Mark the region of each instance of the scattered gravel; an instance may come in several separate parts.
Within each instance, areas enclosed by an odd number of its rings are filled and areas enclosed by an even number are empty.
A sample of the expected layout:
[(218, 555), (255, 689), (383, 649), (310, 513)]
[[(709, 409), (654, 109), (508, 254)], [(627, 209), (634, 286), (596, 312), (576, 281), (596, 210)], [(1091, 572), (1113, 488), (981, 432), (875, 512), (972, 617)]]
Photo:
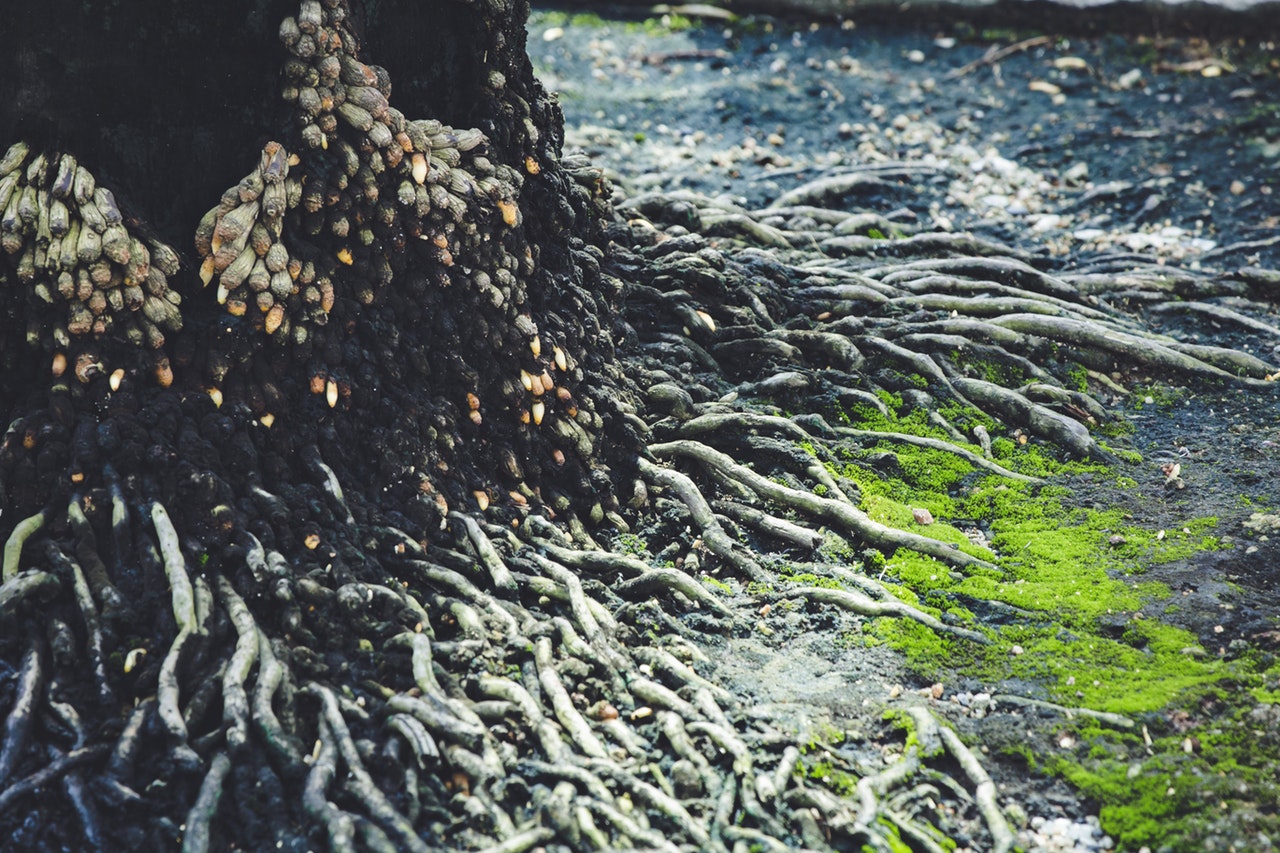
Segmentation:
[(1280, 266), (1280, 177), (1280, 86), (1272, 42), (1211, 43), (998, 34), (999, 59), (957, 27), (943, 33), (850, 24), (786, 28), (766, 22), (648, 34), (622, 24), (582, 27), (558, 18), (534, 18), (530, 51), (547, 87), (559, 91), (568, 121), (567, 140), (613, 170), (625, 193), (687, 188), (756, 210), (815, 176), (911, 162), (911, 171), (849, 193), (845, 208), (873, 211), (911, 230), (963, 230), (1056, 256), (1130, 254), (1155, 263), (1196, 261), (1239, 253), (1240, 260)]
[(1048, 819), (1039, 816), (1031, 818), (1027, 827), (1018, 833), (1018, 843), (1030, 853), (1064, 853), (1077, 850), (1081, 853), (1112, 850), (1114, 845), (1112, 839), (1103, 833), (1097, 818), (1091, 815), (1080, 821), (1072, 821), (1063, 817)]

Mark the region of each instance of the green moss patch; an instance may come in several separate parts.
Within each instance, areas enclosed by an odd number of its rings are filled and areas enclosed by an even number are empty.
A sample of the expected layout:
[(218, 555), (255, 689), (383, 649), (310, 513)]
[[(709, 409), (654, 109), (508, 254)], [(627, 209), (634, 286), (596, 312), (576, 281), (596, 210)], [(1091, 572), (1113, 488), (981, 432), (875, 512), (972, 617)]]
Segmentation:
[[(859, 486), (862, 509), (878, 522), (947, 542), (996, 566), (960, 572), (929, 557), (901, 550), (864, 569), (885, 581), (900, 598), (949, 621), (988, 631), (994, 643), (982, 646), (939, 635), (910, 620), (879, 619), (865, 624), (858, 640), (897, 648), (922, 678), (949, 683), (962, 674), (994, 688), (1013, 682), (1017, 692), (1060, 704), (1126, 715), (1139, 724), (1129, 732), (1075, 722), (1075, 749), (1044, 758), (1027, 754), (1029, 764), (1066, 778), (1099, 804), (1103, 827), (1126, 848), (1192, 849), (1211, 834), (1224, 812), (1252, 808), (1259, 831), (1280, 829), (1274, 804), (1280, 801), (1280, 737), (1259, 726), (1259, 710), (1280, 700), (1280, 667), (1272, 656), (1254, 654), (1231, 660), (1207, 654), (1196, 635), (1162, 620), (1177, 608), (1167, 587), (1147, 578), (1150, 568), (1221, 548), (1216, 518), (1188, 518), (1161, 530), (1138, 526), (1123, 510), (1080, 507), (1077, 496), (1086, 490), (1107, 493), (1134, 485), (1121, 470), (1098, 464), (1060, 461), (1035, 446), (997, 437), (992, 454), (1004, 467), (1051, 481), (1039, 487), (987, 474), (953, 454), (887, 441), (841, 444), (828, 469)], [(898, 414), (902, 401), (886, 394), (889, 416), (871, 408), (847, 414), (847, 422), (856, 427), (947, 438), (922, 412)], [(983, 416), (952, 410), (947, 420), (963, 429)], [(913, 519), (912, 508), (929, 509), (936, 523), (921, 526)], [(1155, 406), (1172, 404), (1163, 388), (1160, 394)]]
[(1065, 777), (1100, 806), (1100, 820), (1122, 849), (1135, 850), (1145, 845), (1173, 850), (1213, 849), (1208, 841), (1220, 831), (1226, 836), (1238, 836), (1241, 825), (1273, 839), (1280, 828), (1274, 805), (1280, 801), (1280, 780), (1275, 762), (1276, 738), (1259, 729), (1256, 712), (1215, 703), (1213, 690), (1200, 693), (1198, 706), (1211, 712), (1192, 715), (1178, 709), (1153, 719), (1146, 733), (1123, 733), (1084, 725), (1080, 732), (1084, 746), (1071, 755), (1047, 757), (1041, 768)]

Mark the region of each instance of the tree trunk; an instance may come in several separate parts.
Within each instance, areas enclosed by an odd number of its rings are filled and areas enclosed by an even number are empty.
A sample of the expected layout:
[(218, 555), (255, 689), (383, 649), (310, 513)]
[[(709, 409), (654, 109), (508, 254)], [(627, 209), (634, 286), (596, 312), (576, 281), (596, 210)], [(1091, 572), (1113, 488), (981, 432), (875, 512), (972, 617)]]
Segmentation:
[[(6, 274), (28, 293), (8, 303), (3, 348), (7, 390), (16, 399), (44, 391), (52, 362), (56, 389), (77, 408), (131, 409), (180, 396), (151, 394), (154, 379), (216, 394), (223, 420), (241, 411), (272, 423), (266, 454), (322, 443), (346, 448), (343, 481), (429, 494), (412, 520), (425, 525), (441, 494), (449, 506), (530, 498), (542, 486), (580, 501), (606, 490), (589, 478), (612, 384), (598, 373), (612, 355), (606, 295), (600, 294), (595, 200), (560, 167), (560, 112), (533, 78), (524, 50), (525, 4), (369, 2), (345, 13), (345, 4), (305, 11), (281, 32), (287, 3), (167, 7), (168, 18), (106, 2), (79, 15), (69, 7), (21, 20), (6, 76), (20, 81), (19, 96), (6, 105), (0, 132), (31, 144), (31, 155), (13, 166)], [(77, 165), (113, 195), (124, 221), (88, 238), (103, 217), (79, 211), (74, 187), (54, 187), (61, 171), (74, 177)], [(20, 476), (12, 512), (30, 513), (67, 490), (66, 484)], [(64, 222), (51, 237), (44, 216), (18, 217), (23, 194), (50, 193)], [(25, 461), (48, 473), (63, 464), (46, 452)], [(144, 459), (133, 460), (115, 453), (117, 473), (128, 477)], [(120, 50), (133, 37), (148, 50)]]
[[(859, 490), (892, 460), (883, 443), (913, 445), (1022, 487), (1038, 482), (1042, 457), (1020, 472), (1015, 440), (991, 441), (997, 423), (1075, 456), (1107, 456), (1085, 427), (1108, 417), (1078, 379), (1112, 391), (1132, 366), (1270, 389), (1274, 368), (1247, 354), (1152, 336), (1089, 289), (1104, 277), (963, 234), (916, 234), (838, 207), (852, 176), (819, 175), (760, 212), (690, 193), (633, 197), (616, 217), (601, 170), (561, 152), (561, 117), (525, 58), (524, 0), (294, 0), (166, 5), (52, 0), (7, 26), (0, 76), (14, 87), (0, 117), (0, 337), (0, 534), (5, 541), (0, 579), (0, 833), (16, 849), (496, 849), (901, 849), (903, 839), (944, 837), (927, 815), (955, 812), (972, 844), (1003, 852), (1015, 843), (977, 757), (919, 705), (899, 764), (860, 779), (794, 772), (813, 739), (694, 671), (702, 635), (751, 632), (775, 600), (868, 618), (906, 619), (969, 648), (1008, 652), (998, 626), (899, 598), (879, 582), (895, 550), (929, 557), (958, 572), (999, 572), (997, 553), (924, 535), (931, 514), (872, 518)], [(887, 795), (946, 755), (974, 784), (972, 799), (921, 810)], [(1124, 291), (1207, 293), (1223, 280), (1154, 266), (1126, 272)], [(877, 182), (911, 170), (891, 163), (852, 177)], [(632, 519), (642, 535), (601, 548)]]
[[(117, 755), (96, 795), (68, 795), (81, 820), (58, 826), (68, 803), (34, 806), (26, 818), (2, 808), (2, 830), (33, 846), (82, 835), (107, 847), (168, 847), (187, 813), (221, 790), (228, 766), (208, 763), (212, 751), (234, 757), (228, 789), (254, 773), (277, 789), (306, 771), (298, 750), (314, 740), (316, 723), (259, 734), (276, 746), (275, 765), (246, 754), (245, 690), (231, 685), (220, 695), (227, 726), (217, 723), (219, 692), (206, 689), (274, 650), (290, 680), (350, 669), (351, 633), (331, 609), (337, 589), (361, 612), (379, 547), (424, 555), (439, 541), (451, 541), (450, 513), (480, 510), (507, 527), (537, 505), (570, 518), (614, 511), (607, 458), (633, 458), (639, 439), (618, 405), (624, 397), (613, 355), (613, 300), (598, 276), (604, 188), (596, 171), (562, 166), (560, 109), (535, 80), (525, 51), (526, 2), (245, 2), (165, 5), (55, 2), (23, 10), (8, 30), (0, 77), (17, 85), (0, 109), (0, 138), (14, 143), (0, 164), (3, 312), (0, 318), (0, 394), (9, 427), (0, 450), (0, 508), (12, 547), (5, 553), (4, 657), (29, 675), (30, 699), (53, 689), (79, 713), (71, 749), (115, 742)], [(42, 714), (17, 702), (0, 762), (0, 788), (49, 761), (23, 722)], [(303, 820), (297, 788), (285, 818), (264, 816), (216, 831), (218, 837), (251, 849), (288, 836), (287, 824)], [(135, 810), (103, 831), (95, 814), (104, 803)], [(160, 796), (132, 788), (147, 774), (172, 781)], [(119, 708), (139, 702), (146, 712), (122, 719)], [(43, 527), (45, 546), (22, 543)]]

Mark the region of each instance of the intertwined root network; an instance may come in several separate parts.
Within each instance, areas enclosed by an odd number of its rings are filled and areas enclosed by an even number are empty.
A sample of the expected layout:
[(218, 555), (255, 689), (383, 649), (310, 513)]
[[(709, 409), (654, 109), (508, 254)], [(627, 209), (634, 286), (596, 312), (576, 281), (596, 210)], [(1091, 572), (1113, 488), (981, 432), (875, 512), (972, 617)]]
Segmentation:
[[(861, 776), (854, 791), (832, 789), (794, 772), (812, 735), (775, 725), (718, 683), (700, 640), (706, 631), (748, 631), (757, 603), (700, 581), (694, 559), (662, 566), (599, 544), (610, 533), (557, 523), (538, 507), (513, 526), (454, 511), (447, 531), (429, 541), (379, 522), (368, 496), (348, 496), (317, 451), (310, 481), (289, 486), (310, 508), (303, 523), (265, 483), (248, 496), (279, 525), (315, 530), (285, 551), (264, 547), (244, 530), (216, 557), (183, 542), (167, 511), (138, 485), (110, 479), (110, 505), (88, 506), (82, 496), (17, 523), (6, 545), (1, 609), (7, 621), (41, 607), (52, 628), (28, 636), (13, 690), (0, 766), (7, 806), (55, 782), (80, 819), (76, 831), (101, 844), (155, 833), (201, 851), (215, 838), (299, 846), (321, 833), (333, 850), (526, 849), (553, 841), (577, 849), (838, 848), (856, 844), (934, 849), (963, 823), (980, 824), (990, 849), (1009, 849), (1013, 839), (981, 761), (924, 702), (907, 710), (914, 737), (891, 765)], [(954, 454), (987, 474), (1028, 480), (989, 458), (990, 435), (944, 419), (935, 403), (956, 402), (1076, 455), (1103, 454), (1088, 431), (1108, 413), (1091, 395), (1065, 388), (1059, 372), (1087, 365), (1090, 387), (1112, 392), (1126, 369), (1264, 383), (1269, 369), (1240, 352), (1184, 344), (1144, 332), (1139, 321), (1108, 306), (1107, 279), (1131, 299), (1169, 287), (1170, 271), (1048, 273), (1013, 257), (971, 255), (972, 238), (933, 238), (927, 260), (884, 260), (919, 248), (919, 238), (875, 241), (876, 258), (732, 245), (720, 250), (696, 233), (666, 237), (636, 221), (627, 230), (652, 237), (614, 260), (638, 339), (626, 366), (649, 393), (645, 418), (656, 436), (636, 468), (635, 505), (683, 506), (698, 544), (690, 552), (723, 576), (781, 584), (759, 545), (783, 543), (837, 584), (787, 587), (787, 597), (869, 618), (910, 619), (966, 642), (987, 642), (982, 624), (954, 625), (901, 601), (856, 566), (824, 563), (814, 554), (826, 531), (879, 550), (912, 549), (962, 571), (985, 562), (935, 540), (873, 521), (860, 507), (855, 485), (834, 476), (818, 459), (840, 443), (909, 442)], [(797, 401), (817, 398), (882, 408), (885, 389), (925, 408), (954, 441), (835, 425), (814, 412), (784, 415)], [(1027, 379), (1014, 388), (965, 375), (974, 352)], [(964, 807), (949, 818), (922, 805), (938, 788), (920, 774), (947, 784)], [(40, 748), (37, 722), (58, 734)], [(1206, 287), (1206, 280), (1184, 274), (1181, 286)]]
[[(957, 572), (994, 568), (991, 562), (868, 515), (856, 485), (822, 463), (844, 448), (900, 442), (952, 454), (983, 475), (1033, 481), (992, 458), (992, 426), (1076, 457), (1108, 457), (1092, 434), (1131, 375), (1268, 385), (1274, 369), (1246, 353), (1153, 335), (1132, 308), (1158, 309), (1171, 292), (1181, 308), (1253, 330), (1263, 271), (1219, 276), (1118, 258), (1058, 263), (965, 234), (893, 234), (892, 222), (822, 207), (860, 176), (826, 176), (759, 212), (691, 194), (634, 198), (610, 228), (610, 252), (573, 255), (622, 300), (623, 339), (594, 374), (571, 373), (590, 341), (557, 315), (564, 341), (524, 329), (499, 271), (527, 275), (513, 249), (515, 173), (480, 159), (480, 139), (396, 118), (375, 68), (355, 63), (342, 38), (316, 42), (339, 3), (306, 3), (285, 34), (295, 57), (288, 97), (311, 115), (301, 139), (351, 162), (340, 189), (376, 177), (370, 154), (400, 148), (376, 173), (396, 172), (403, 216), (418, 223), (431, 277), (417, 288), (470, 287), (510, 366), (534, 358), (556, 382), (513, 370), (492, 385), (530, 429), (563, 421), (563, 442), (584, 465), (599, 453), (599, 419), (582, 421), (558, 378), (605, 376), (644, 403), (613, 402), (646, 445), (639, 456), (612, 460), (622, 504), (513, 486), (510, 500), (439, 501), (429, 529), (415, 528), (398, 492), (353, 475), (341, 441), (299, 446), (296, 464), (246, 472), (270, 410), (227, 414), (203, 391), (157, 407), (145, 451), (157, 473), (117, 473), (106, 450), (129, 445), (127, 412), (83, 429), (105, 453), (74, 460), (86, 488), (14, 522), (4, 549), (0, 609), (9, 664), (0, 763), (0, 812), (17, 845), (71, 838), (92, 848), (140, 847), (369, 850), (721, 850), (942, 849), (961, 832), (983, 849), (1008, 851), (1015, 841), (983, 763), (926, 699), (904, 705), (907, 736), (887, 759), (861, 763), (720, 684), (708, 637), (752, 632), (761, 601), (703, 576), (764, 585), (815, 611), (914, 621), (961, 644), (991, 641), (980, 620), (958, 623), (901, 600), (859, 564), (834, 560), (820, 546), (832, 534), (863, 549), (916, 551)], [(347, 240), (357, 220), (289, 182), (297, 166), (282, 147), (267, 146), (256, 169), (206, 218), (197, 243), (224, 310), (307, 358), (341, 295), (376, 308), (401, 271), (357, 247), (308, 260), (294, 254), (281, 210), (307, 209), (309, 236)], [(166, 250), (105, 222), (101, 250), (56, 254), (75, 286), (37, 294), (67, 331), (82, 311), (163, 332), (168, 311)], [(14, 222), (40, 223), (35, 186), (87, 222), (105, 203), (68, 155), (36, 162), (24, 150), (0, 190), (19, 193)], [(43, 426), (18, 420), (2, 439), (0, 483), (37, 470)], [(860, 408), (888, 415), (887, 399), (921, 412), (945, 439), (862, 427), (837, 416)], [(833, 786), (796, 770), (815, 747), (857, 783)], [(216, 354), (216, 382), (263, 354), (262, 343)], [(336, 107), (307, 92), (308, 69), (351, 87)], [(316, 389), (335, 419), (363, 417), (325, 378)], [(817, 586), (779, 579), (776, 550), (825, 581)], [(598, 195), (599, 172), (565, 157), (565, 174)], [(465, 161), (475, 170), (475, 188), (430, 177)], [(461, 422), (487, 423), (479, 400), (454, 401)], [(642, 549), (619, 546), (629, 524), (649, 538)], [(56, 424), (65, 389), (52, 391), (47, 423)], [(132, 272), (143, 247), (156, 272)], [(465, 256), (493, 274), (453, 268)], [(501, 348), (509, 320), (520, 346)], [(381, 210), (365, 186), (358, 204)], [(475, 434), (458, 432), (460, 457)]]

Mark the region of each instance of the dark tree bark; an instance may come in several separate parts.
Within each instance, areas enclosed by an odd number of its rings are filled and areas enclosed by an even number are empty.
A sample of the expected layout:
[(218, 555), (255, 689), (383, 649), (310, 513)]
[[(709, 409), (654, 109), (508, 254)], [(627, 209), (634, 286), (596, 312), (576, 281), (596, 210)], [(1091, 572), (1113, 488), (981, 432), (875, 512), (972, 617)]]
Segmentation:
[[(599, 292), (594, 200), (559, 166), (559, 110), (533, 78), (524, 50), (524, 4), (371, 2), (304, 32), (279, 33), (290, 4), (240, 3), (213, 8), (175, 3), (158, 13), (129, 4), (66, 4), (24, 13), (4, 72), (19, 88), (0, 116), (3, 138), (27, 140), (33, 153), (14, 171), (14, 213), (23, 192), (42, 188), (19, 173), (37, 168), (46, 184), (71, 157), (113, 192), (127, 227), (145, 242), (173, 246), (178, 258), (155, 286), (185, 296), (180, 306), (155, 305), (167, 324), (138, 311), (140, 296), (122, 286), (147, 284), (135, 267), (94, 258), (91, 246), (63, 267), (37, 253), (48, 236), (12, 237), (6, 273), (19, 284), (45, 288), (8, 308), (3, 349), (11, 395), (44, 390), (49, 361), (98, 364), (94, 380), (66, 386), (77, 407), (125, 405), (119, 394), (104, 396), (110, 374), (122, 366), (135, 395), (148, 396), (141, 373), (147, 367), (187, 388), (217, 388), (226, 411), (273, 417), (282, 451), (323, 441), (355, 450), (349, 464), (385, 480), (421, 479), (410, 488), (442, 489), (453, 507), (474, 502), (474, 492), (487, 491), (494, 502), (544, 484), (580, 500), (606, 489), (588, 478), (605, 414), (594, 412), (612, 385), (597, 374), (612, 355), (606, 295)], [(210, 228), (282, 245), (289, 280), (273, 269), (223, 271), (237, 255), (212, 251)], [(287, 170), (287, 209), (272, 226), (254, 189), (237, 183), (258, 180), (259, 151), (273, 142), (284, 147), (274, 168)], [(53, 497), (46, 482), (21, 495), (13, 511), (28, 513)], [(207, 217), (193, 253), (190, 234), (220, 195), (225, 209)], [(103, 282), (63, 284), (97, 263)], [(332, 382), (339, 391), (338, 412), (324, 412), (324, 392)], [(31, 167), (40, 151), (48, 165)], [(250, 234), (255, 223), (273, 233)]]
[[(884, 235), (890, 224), (826, 204), (847, 195), (851, 175), (819, 175), (760, 212), (694, 194), (640, 196), (615, 218), (602, 172), (561, 152), (561, 117), (525, 58), (525, 0), (322, 0), (173, 4), (51, 0), (6, 21), (0, 72), (0, 324), (0, 663), (0, 849), (530, 850), (796, 848), (901, 849), (901, 837), (933, 838), (885, 795), (947, 749), (976, 787), (963, 832), (982, 821), (988, 850), (1015, 843), (978, 758), (920, 705), (908, 712), (917, 735), (892, 769), (829, 789), (797, 777), (802, 744), (690, 666), (700, 653), (687, 637), (754, 629), (759, 600), (727, 600), (699, 582), (699, 564), (798, 600), (871, 618), (908, 618), (959, 643), (992, 643), (992, 626), (947, 623), (847, 565), (824, 565), (819, 527), (869, 549), (908, 549), (960, 570), (998, 570), (984, 557), (866, 515), (847, 469), (851, 442), (920, 442), (995, 477), (1034, 481), (994, 460), (988, 426), (1001, 422), (1077, 456), (1105, 456), (1086, 426), (1108, 417), (1098, 401), (1062, 381), (1087, 366), (1105, 389), (1132, 366), (1271, 389), (1272, 368), (1251, 355), (1152, 336), (1093, 296), (1099, 276), (964, 234)], [(886, 401), (929, 412), (928, 436), (832, 425), (854, 410), (890, 415)], [(661, 564), (599, 546), (627, 524), (615, 495), (659, 511), (641, 518)], [(762, 543), (826, 578), (823, 586), (780, 581), (754, 547)], [(1124, 292), (1167, 293), (1167, 267), (1127, 271)], [(1006, 369), (1018, 390), (989, 383), (969, 354)], [(1179, 284), (1198, 294), (1220, 283), (1190, 272)], [(911, 173), (890, 163), (870, 180)]]
[[(116, 747), (98, 787), (50, 805), (0, 809), (0, 833), (32, 847), (78, 836), (105, 847), (169, 845), (182, 821), (215, 811), (220, 790), (233, 788), (242, 822), (215, 829), (215, 839), (252, 848), (280, 841), (305, 844), (288, 826), (303, 822), (300, 750), (316, 738), (316, 721), (294, 727), (292, 685), (304, 671), (335, 686), (354, 676), (350, 627), (338, 618), (337, 589), (361, 612), (368, 582), (387, 580), (376, 552), (424, 555), (452, 537), (450, 513), (478, 510), (508, 528), (537, 505), (568, 518), (614, 511), (608, 457), (632, 457), (639, 440), (617, 403), (625, 395), (614, 360), (613, 300), (598, 276), (604, 188), (596, 171), (561, 164), (561, 113), (534, 78), (524, 50), (526, 2), (259, 2), (151, 4), (56, 2), (23, 8), (8, 26), (0, 73), (10, 93), (0, 108), (0, 139), (5, 140), (0, 265), (0, 399), (9, 428), (0, 447), (0, 513), (7, 538), (4, 657), (25, 673), (0, 761), (0, 790), (49, 761), (26, 734), (45, 694), (78, 709), (62, 751)], [(285, 729), (255, 736), (275, 743), (272, 763), (246, 745), (245, 690), (216, 688), (239, 660), (232, 647), (259, 660), (274, 648), (286, 675)], [(280, 788), (281, 815), (258, 814), (250, 790)], [(399, 633), (395, 618), (355, 633)], [(149, 778), (168, 779), (160, 796), (139, 789)], [(333, 720), (320, 725), (325, 742), (341, 742)], [(313, 824), (343, 834), (322, 808)], [(102, 828), (103, 806), (124, 809)], [(378, 680), (373, 659), (354, 667)], [(48, 546), (22, 545), (38, 529)]]

